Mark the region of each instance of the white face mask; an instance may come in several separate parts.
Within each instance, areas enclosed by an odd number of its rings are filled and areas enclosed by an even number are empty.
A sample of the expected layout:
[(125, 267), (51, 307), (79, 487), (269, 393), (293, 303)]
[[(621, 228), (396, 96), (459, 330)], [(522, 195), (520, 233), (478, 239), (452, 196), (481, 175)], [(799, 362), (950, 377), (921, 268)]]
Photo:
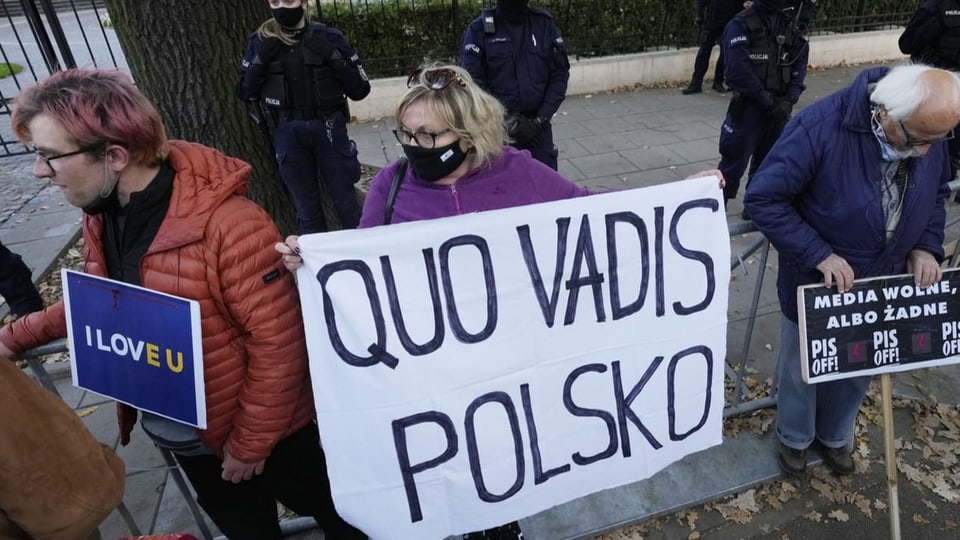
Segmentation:
[(881, 148), (882, 160), (891, 162), (903, 160), (920, 156), (920, 154), (915, 148), (899, 149), (890, 144), (887, 139), (884, 129), (880, 123), (878, 115), (879, 107), (875, 105), (872, 109), (871, 122), (871, 126), (874, 134)]

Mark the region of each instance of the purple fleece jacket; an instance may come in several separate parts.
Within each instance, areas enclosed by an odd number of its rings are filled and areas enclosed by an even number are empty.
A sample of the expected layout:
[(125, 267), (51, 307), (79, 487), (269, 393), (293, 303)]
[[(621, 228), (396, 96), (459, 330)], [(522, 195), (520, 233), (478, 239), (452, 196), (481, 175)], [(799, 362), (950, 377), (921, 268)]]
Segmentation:
[[(471, 170), (453, 185), (445, 186), (428, 182), (417, 177), (409, 166), (398, 193), (393, 210), (392, 223), (416, 221), (572, 198), (589, 195), (590, 191), (572, 183), (547, 166), (533, 159), (527, 151), (519, 151), (507, 145), (500, 157), (489, 166)], [(394, 162), (380, 171), (373, 179), (363, 207), (359, 229), (383, 225), (386, 200), (398, 163)]]

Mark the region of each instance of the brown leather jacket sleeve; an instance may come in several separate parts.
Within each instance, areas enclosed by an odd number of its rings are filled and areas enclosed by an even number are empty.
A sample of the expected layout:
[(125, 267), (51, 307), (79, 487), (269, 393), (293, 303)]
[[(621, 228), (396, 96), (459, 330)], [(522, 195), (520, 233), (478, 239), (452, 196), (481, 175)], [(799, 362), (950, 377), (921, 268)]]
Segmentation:
[(97, 442), (74, 411), (55, 395), (39, 385), (7, 359), (0, 357), (0, 408), (4, 416), (0, 428), (0, 538), (17, 537), (17, 531), (21, 531), (29, 537), (53, 540), (86, 538), (121, 501), (125, 481), (124, 464), (110, 448)]

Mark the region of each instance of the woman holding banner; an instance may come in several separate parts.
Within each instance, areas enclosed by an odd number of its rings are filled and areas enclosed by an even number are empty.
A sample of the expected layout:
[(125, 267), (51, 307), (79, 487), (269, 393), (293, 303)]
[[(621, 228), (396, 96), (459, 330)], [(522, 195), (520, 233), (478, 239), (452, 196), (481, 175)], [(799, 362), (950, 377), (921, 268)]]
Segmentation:
[[(363, 228), (395, 223), (432, 219), (474, 212), (519, 206), (589, 195), (590, 191), (574, 184), (549, 167), (531, 157), (530, 153), (506, 146), (507, 132), (503, 121), (504, 109), (498, 100), (477, 86), (466, 71), (459, 67), (437, 65), (418, 70), (408, 80), (408, 90), (397, 107), (395, 136), (402, 146), (406, 158), (387, 166), (374, 177), (364, 204), (359, 227)], [(465, 535), (464, 539), (523, 539), (518, 522), (512, 522), (506, 525)], [(286, 244), (277, 244), (277, 250), (284, 254), (284, 264), (291, 270), (298, 268), (301, 262), (296, 237), (289, 237)]]
[[(456, 66), (433, 65), (418, 70), (407, 79), (408, 90), (398, 104), (395, 118), (398, 126), (394, 133), (406, 157), (386, 167), (374, 177), (365, 201), (359, 227), (366, 228), (388, 224), (432, 219), (591, 195), (588, 189), (576, 185), (523, 151), (504, 145), (509, 141), (504, 121), (504, 109), (498, 100), (477, 86), (466, 71)], [(506, 525), (465, 535), (464, 539), (523, 539), (518, 522), (512, 522)], [(297, 236), (290, 236), (285, 243), (277, 243), (277, 250), (282, 253), (285, 266), (292, 271), (301, 266)], [(694, 176), (720, 176), (719, 171), (705, 171)]]

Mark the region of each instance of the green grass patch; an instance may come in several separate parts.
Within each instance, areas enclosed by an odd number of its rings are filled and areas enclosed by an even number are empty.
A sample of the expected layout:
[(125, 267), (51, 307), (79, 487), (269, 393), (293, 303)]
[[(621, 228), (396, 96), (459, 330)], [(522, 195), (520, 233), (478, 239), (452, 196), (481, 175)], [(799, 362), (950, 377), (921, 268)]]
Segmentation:
[(15, 63), (0, 63), (0, 78), (4, 78), (12, 74), (20, 73), (23, 69), (23, 66)]

